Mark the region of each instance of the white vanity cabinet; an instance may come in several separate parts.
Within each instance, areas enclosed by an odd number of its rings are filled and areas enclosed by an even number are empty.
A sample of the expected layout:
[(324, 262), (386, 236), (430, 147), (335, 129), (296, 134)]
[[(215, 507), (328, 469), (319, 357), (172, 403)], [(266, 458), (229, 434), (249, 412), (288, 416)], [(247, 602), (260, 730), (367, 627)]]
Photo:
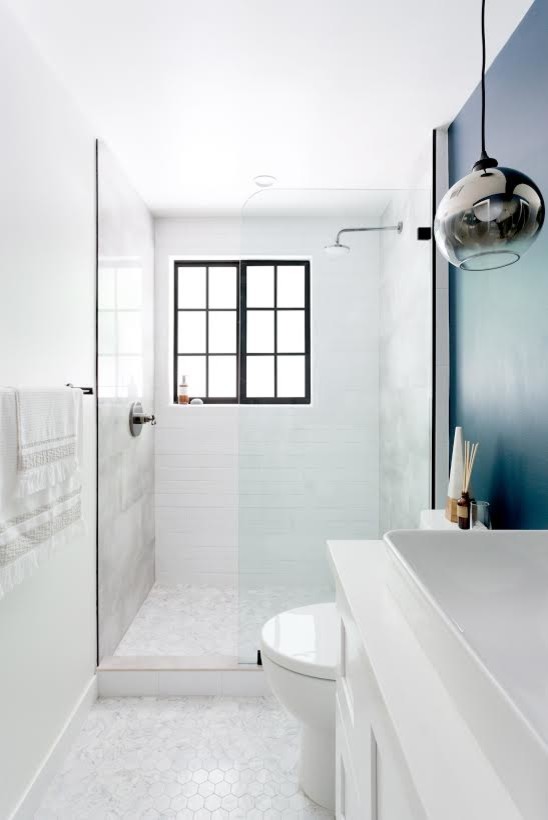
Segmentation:
[(548, 586), (548, 532), (515, 532), (463, 533), (432, 531), (403, 531), (386, 534), (384, 541), (329, 542), (341, 638), (336, 691), (336, 820), (548, 820), (548, 719), (545, 705), (548, 658), (545, 635), (546, 593)]
[(341, 652), (336, 694), (336, 820), (427, 820), (420, 802), (367, 655), (344, 593), (339, 584), (337, 591), (337, 607), (340, 620)]

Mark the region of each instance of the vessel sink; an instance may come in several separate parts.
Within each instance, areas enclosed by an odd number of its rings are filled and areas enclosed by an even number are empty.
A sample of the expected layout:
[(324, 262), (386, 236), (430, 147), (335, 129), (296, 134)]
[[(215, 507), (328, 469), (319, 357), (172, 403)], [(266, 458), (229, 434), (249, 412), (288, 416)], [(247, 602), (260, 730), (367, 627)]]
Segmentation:
[(548, 818), (548, 531), (413, 531), (391, 531), (384, 536), (387, 547), (387, 585), (460, 712), (525, 818)]

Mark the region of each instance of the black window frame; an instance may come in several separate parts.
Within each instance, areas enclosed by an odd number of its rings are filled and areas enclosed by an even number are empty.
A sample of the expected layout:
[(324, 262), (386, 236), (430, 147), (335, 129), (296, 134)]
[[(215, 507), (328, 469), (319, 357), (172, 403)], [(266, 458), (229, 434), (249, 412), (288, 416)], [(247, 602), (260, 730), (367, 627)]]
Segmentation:
[[(174, 298), (173, 367), (173, 402), (178, 404), (178, 363), (180, 357), (205, 356), (206, 368), (206, 391), (208, 387), (209, 356), (236, 356), (236, 383), (237, 395), (233, 397), (217, 397), (199, 396), (205, 404), (238, 405), (305, 405), (311, 403), (311, 327), (310, 304), (310, 261), (303, 259), (286, 259), (204, 260), (200, 259), (174, 260)], [(301, 397), (247, 397), (246, 386), (246, 356), (274, 355), (274, 390), (277, 394), (277, 372), (278, 356), (304, 356), (305, 364), (305, 395)], [(274, 306), (262, 308), (251, 307), (250, 310), (274, 311), (274, 353), (247, 353), (247, 270), (248, 266), (268, 266), (274, 268)], [(289, 352), (277, 353), (277, 315), (279, 310), (294, 310), (304, 312), (305, 330), (305, 350), (293, 353)], [(209, 313), (222, 311), (236, 313), (237, 336), (235, 353), (209, 353)], [(179, 314), (186, 312), (204, 312), (206, 317), (206, 346), (205, 353), (178, 353), (178, 340)], [(206, 303), (204, 308), (179, 308), (178, 299), (179, 269), (187, 267), (206, 267)], [(305, 302), (303, 307), (277, 307), (277, 291), (278, 267), (302, 265), (304, 269)], [(213, 267), (236, 267), (236, 308), (209, 308), (209, 269)], [(197, 397), (191, 394), (190, 399)]]
[[(240, 404), (259, 404), (282, 405), (311, 404), (311, 341), (310, 298), (310, 261), (299, 259), (275, 259), (263, 260), (248, 259), (241, 261), (240, 268), (240, 350), (239, 354), (240, 364)], [(262, 266), (274, 268), (274, 302), (273, 307), (250, 307), (249, 310), (258, 311), (274, 311), (274, 354), (264, 353), (248, 353), (247, 348), (247, 270), (249, 266), (253, 267)], [(247, 397), (246, 388), (246, 374), (247, 356), (274, 355), (274, 389), (275, 395), (271, 397)], [(292, 310), (304, 312), (305, 328), (305, 350), (292, 353), (288, 352), (278, 353), (277, 348), (277, 316), (279, 311), (290, 311)], [(305, 395), (301, 397), (277, 397), (277, 368), (279, 356), (304, 356), (305, 364)], [(278, 309), (277, 300), (278, 267), (302, 265), (304, 269), (304, 286), (305, 293), (304, 306), (291, 308), (283, 307)]]
[[(236, 357), (236, 390), (238, 390), (240, 379), (239, 368), (240, 364), (240, 328), (239, 323), (240, 301), (240, 260), (198, 260), (176, 260), (174, 266), (174, 299), (173, 374), (173, 403), (178, 404), (178, 363), (180, 357), (205, 357), (206, 377), (206, 392), (208, 389), (209, 361), (210, 355)], [(179, 275), (179, 268), (196, 268), (203, 266), (206, 270), (206, 285), (205, 308), (179, 308), (178, 299)], [(209, 353), (209, 316), (210, 312), (227, 312), (236, 314), (236, 349), (234, 353)], [(209, 270), (216, 267), (231, 267), (236, 268), (236, 279), (235, 308), (209, 308)], [(205, 331), (205, 353), (178, 353), (178, 325), (180, 313), (201, 313), (205, 313), (206, 324)], [(238, 404), (238, 395), (231, 397), (219, 397), (197, 396), (191, 394), (190, 399), (200, 397), (206, 404)]]

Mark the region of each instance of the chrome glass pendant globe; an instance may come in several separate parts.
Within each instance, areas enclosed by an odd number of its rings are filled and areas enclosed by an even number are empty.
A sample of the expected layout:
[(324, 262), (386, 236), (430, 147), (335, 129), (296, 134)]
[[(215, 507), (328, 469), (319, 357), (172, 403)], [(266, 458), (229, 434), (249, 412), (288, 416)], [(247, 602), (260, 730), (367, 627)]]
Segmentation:
[(484, 270), (505, 267), (518, 261), (538, 236), (544, 223), (545, 209), (542, 195), (536, 184), (527, 176), (520, 171), (505, 167), (498, 167), (497, 160), (488, 156), (485, 147), (485, 72), (486, 50), (485, 25), (485, 0), (481, 2), (482, 65), (481, 80), (481, 137), (482, 147), (480, 159), (476, 162), (470, 174), (457, 182), (444, 196), (437, 210), (434, 223), (434, 235), (439, 250), (451, 264), (464, 270)]
[(483, 270), (504, 267), (517, 262), (537, 237), (544, 222), (545, 209), (541, 192), (535, 183), (523, 173), (509, 168), (491, 166), (486, 168), (479, 168), (457, 182), (446, 194), (439, 205), (434, 222), (434, 233), (439, 250), (451, 264), (464, 270)]

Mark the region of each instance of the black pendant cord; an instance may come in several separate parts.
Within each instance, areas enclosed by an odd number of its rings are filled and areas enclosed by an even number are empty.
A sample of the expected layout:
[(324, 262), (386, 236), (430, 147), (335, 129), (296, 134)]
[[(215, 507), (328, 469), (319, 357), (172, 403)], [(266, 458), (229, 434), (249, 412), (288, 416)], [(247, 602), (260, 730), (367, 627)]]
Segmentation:
[(482, 0), (481, 23), (482, 49), (482, 65), (481, 84), (482, 106), (481, 134), (482, 158), (487, 157), (485, 141), (485, 113), (486, 109), (485, 94), (485, 81), (486, 59), (486, 46), (485, 23), (485, 10), (486, 0)]
[(480, 160), (473, 165), (473, 170), (480, 170), (484, 171), (489, 168), (498, 166), (497, 160), (488, 156), (486, 150), (485, 127), (486, 119), (486, 97), (485, 84), (486, 62), (486, 43), (485, 14), (486, 0), (482, 0), (481, 11), (481, 28), (482, 50), (481, 90), (481, 153)]

